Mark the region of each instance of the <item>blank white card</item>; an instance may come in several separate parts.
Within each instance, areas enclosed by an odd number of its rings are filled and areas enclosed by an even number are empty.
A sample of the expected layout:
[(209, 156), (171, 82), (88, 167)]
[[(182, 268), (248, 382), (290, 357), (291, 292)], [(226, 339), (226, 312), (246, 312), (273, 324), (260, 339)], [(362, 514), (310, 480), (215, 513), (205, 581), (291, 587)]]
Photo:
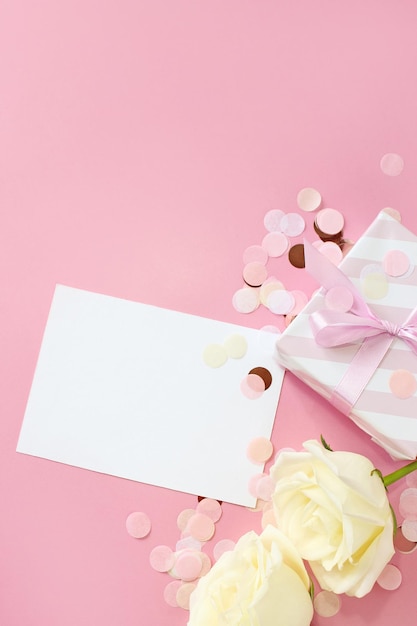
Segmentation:
[[(274, 358), (275, 335), (235, 325), (59, 285), (54, 294), (16, 451), (87, 469), (150, 484), (248, 506), (255, 506), (255, 500), (248, 492), (248, 480), (263, 469), (247, 459), (246, 451), (251, 439), (260, 436), (270, 438), (283, 378), (283, 371)], [(209, 344), (221, 344), (233, 334), (244, 335), (248, 345), (247, 353), (240, 359), (229, 358), (223, 366), (214, 368), (207, 365), (201, 356)], [(251, 400), (241, 392), (241, 382), (251, 369), (259, 366), (268, 369), (272, 375), (272, 385), (259, 397)]]

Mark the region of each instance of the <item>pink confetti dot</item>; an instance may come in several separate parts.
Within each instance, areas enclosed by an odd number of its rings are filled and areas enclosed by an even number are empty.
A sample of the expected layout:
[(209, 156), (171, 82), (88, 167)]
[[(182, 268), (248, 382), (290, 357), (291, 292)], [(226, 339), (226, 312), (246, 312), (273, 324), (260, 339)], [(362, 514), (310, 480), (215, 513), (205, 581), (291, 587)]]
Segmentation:
[(353, 304), (354, 300), (353, 294), (348, 288), (341, 286), (336, 286), (329, 289), (325, 296), (325, 303), (328, 309), (329, 309), (341, 312), (348, 312), (351, 308)]
[(410, 262), (408, 256), (403, 252), (399, 250), (389, 250), (385, 255), (383, 259), (383, 267), (385, 271), (389, 276), (398, 277), (403, 275), (407, 273), (410, 266)]
[(282, 256), (287, 250), (289, 246), (289, 241), (284, 233), (276, 232), (271, 232), (264, 237), (262, 241), (262, 246), (265, 250), (268, 256), (276, 258)]
[(201, 551), (200, 556), (202, 563), (202, 568), (199, 574), (199, 578), (204, 576), (210, 571), (211, 567), (211, 562), (210, 558), (206, 553), (202, 552)]
[(391, 207), (385, 207), (383, 210), (383, 212), (387, 213), (389, 215), (394, 219), (399, 222), (401, 222), (401, 215), (399, 211)]
[(222, 539), (216, 543), (213, 549), (213, 556), (216, 561), (218, 560), (223, 553), (233, 550), (235, 546), (235, 542), (231, 540), (227, 539)]
[(299, 314), (308, 303), (308, 298), (307, 294), (302, 291), (298, 290), (292, 290), (290, 293), (294, 296), (295, 302), (294, 306), (291, 310), (289, 314), (295, 316)]
[(381, 158), (380, 165), (381, 169), (383, 173), (389, 176), (398, 176), (403, 170), (404, 166), (404, 162), (402, 158), (399, 154), (393, 153), (387, 153)]
[(254, 245), (247, 247), (243, 254), (243, 261), (244, 265), (253, 262), (258, 262), (265, 265), (268, 260), (268, 254), (266, 250), (262, 246), (258, 245)]
[(417, 542), (417, 520), (405, 519), (402, 524), (402, 532), (404, 537), (408, 540), (412, 542)]
[(167, 572), (174, 566), (175, 560), (175, 553), (171, 549), (171, 548), (165, 545), (161, 545), (154, 547), (150, 554), (150, 564), (153, 569), (160, 572)]
[(277, 523), (275, 515), (273, 509), (268, 509), (263, 512), (261, 520), (261, 525), (262, 529), (265, 529), (268, 525), (277, 526)]
[(297, 204), (300, 209), (307, 212), (311, 212), (317, 210), (320, 206), (322, 200), (321, 195), (316, 189), (312, 188), (304, 188), (298, 193), (297, 198)]
[(274, 482), (270, 475), (263, 476), (257, 483), (256, 488), (257, 493), (256, 497), (265, 501), (270, 501), (275, 487)]
[(265, 214), (264, 219), (264, 225), (266, 229), (270, 232), (277, 232), (281, 231), (280, 223), (285, 214), (283, 211), (276, 209), (272, 209)]
[(150, 533), (151, 529), (151, 523), (150, 519), (146, 513), (140, 512), (133, 512), (127, 517), (126, 522), (126, 527), (128, 534), (135, 538), (144, 538)]
[(319, 230), (328, 235), (334, 235), (338, 234), (343, 231), (344, 223), (344, 218), (342, 214), (338, 211), (334, 209), (330, 208), (326, 208), (319, 211), (316, 217), (316, 223)]
[(273, 446), (272, 442), (268, 439), (264, 437), (257, 437), (251, 441), (247, 449), (247, 455), (250, 461), (257, 464), (263, 464), (272, 456), (273, 452)]
[(254, 287), (260, 287), (267, 277), (267, 270), (264, 264), (257, 262), (253, 262), (246, 264), (243, 270), (243, 279), (249, 286)]
[(401, 584), (402, 580), (402, 576), (400, 571), (395, 565), (391, 564), (387, 564), (377, 579), (377, 582), (381, 588), (390, 591), (397, 589)]
[(276, 289), (269, 294), (266, 301), (268, 309), (273, 313), (277, 314), (281, 314), (285, 315), (290, 313), (295, 306), (296, 303), (294, 295), (290, 292), (286, 290), (282, 289)]
[(258, 498), (258, 484), (261, 479), (269, 475), (265, 473), (260, 473), (252, 476), (249, 480), (248, 484), (248, 488), (249, 492), (253, 497)]
[(220, 518), (222, 514), (222, 509), (221, 504), (217, 500), (209, 498), (204, 498), (196, 505), (196, 511), (200, 513), (207, 515), (213, 522), (217, 522)]
[(195, 509), (188, 508), (183, 510), (178, 514), (177, 519), (177, 527), (178, 527), (180, 531), (184, 531), (188, 523), (188, 522), (195, 513)]
[(249, 374), (244, 377), (241, 383), (240, 388), (242, 393), (246, 398), (251, 399), (256, 399), (260, 397), (264, 393), (265, 389), (265, 383), (261, 377), (256, 374)]
[(182, 584), (180, 580), (171, 581), (165, 588), (163, 595), (165, 601), (169, 606), (173, 607), (177, 607), (179, 606), (176, 599), (177, 592)]
[(259, 307), (260, 303), (259, 294), (258, 290), (250, 287), (246, 287), (241, 289), (237, 290), (233, 296), (232, 300), (233, 308), (240, 313), (248, 314), (254, 311)]
[(186, 610), (189, 610), (190, 598), (192, 593), (196, 587), (196, 584), (188, 582), (182, 584), (178, 589), (176, 595), (176, 599), (178, 606)]
[(331, 241), (323, 242), (318, 246), (319, 251), (328, 259), (335, 265), (338, 265), (343, 258), (343, 253), (339, 245)]
[(206, 515), (201, 513), (195, 513), (195, 515), (189, 519), (186, 529), (193, 537), (200, 541), (204, 542), (209, 540), (214, 535), (215, 531), (215, 525), (212, 519)]
[(411, 541), (405, 537), (402, 531), (402, 527), (398, 527), (397, 531), (394, 536), (394, 544), (396, 551), (404, 554), (408, 554), (412, 552), (417, 548), (417, 544), (415, 541)]
[(317, 614), (322, 617), (331, 617), (335, 615), (339, 612), (340, 608), (340, 599), (338, 595), (330, 591), (323, 590), (316, 595), (314, 599), (314, 608)]
[(295, 237), (300, 235), (304, 232), (305, 226), (305, 222), (304, 218), (300, 215), (296, 213), (288, 213), (283, 216), (280, 223), (281, 231), (286, 235), (290, 237)]
[(190, 549), (200, 551), (202, 547), (203, 543), (197, 540), (189, 535), (185, 535), (179, 540), (177, 542), (175, 547), (178, 552), (186, 549)]
[(199, 552), (191, 550), (186, 550), (177, 555), (175, 562), (175, 573), (182, 581), (188, 582), (196, 579), (200, 574), (202, 567), (202, 562)]
[(415, 521), (417, 520), (417, 488), (410, 487), (401, 492), (399, 503), (399, 510), (401, 515), (405, 518)]
[(413, 396), (417, 388), (417, 382), (412, 372), (404, 369), (399, 369), (392, 373), (389, 379), (389, 385), (392, 392), (396, 397), (403, 399)]

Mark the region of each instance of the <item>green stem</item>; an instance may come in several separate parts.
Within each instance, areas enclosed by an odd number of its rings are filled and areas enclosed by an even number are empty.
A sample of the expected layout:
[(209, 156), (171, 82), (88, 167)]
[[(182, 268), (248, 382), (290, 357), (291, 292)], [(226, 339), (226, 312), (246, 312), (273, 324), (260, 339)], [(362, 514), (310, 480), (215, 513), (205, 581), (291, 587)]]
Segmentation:
[(414, 471), (417, 470), (417, 460), (415, 460), (406, 465), (399, 469), (383, 477), (383, 481), (385, 486), (387, 487), (401, 478)]

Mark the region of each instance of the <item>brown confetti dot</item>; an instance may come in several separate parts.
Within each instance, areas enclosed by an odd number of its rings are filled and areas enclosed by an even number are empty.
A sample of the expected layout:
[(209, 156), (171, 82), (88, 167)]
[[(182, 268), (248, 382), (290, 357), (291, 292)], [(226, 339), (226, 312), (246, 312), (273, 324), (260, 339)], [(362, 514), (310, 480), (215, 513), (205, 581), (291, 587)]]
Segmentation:
[(265, 390), (269, 388), (271, 386), (272, 382), (272, 376), (270, 372), (266, 368), (262, 367), (256, 367), (252, 369), (251, 369), (249, 373), (250, 374), (254, 374), (260, 377), (264, 382), (265, 386)]

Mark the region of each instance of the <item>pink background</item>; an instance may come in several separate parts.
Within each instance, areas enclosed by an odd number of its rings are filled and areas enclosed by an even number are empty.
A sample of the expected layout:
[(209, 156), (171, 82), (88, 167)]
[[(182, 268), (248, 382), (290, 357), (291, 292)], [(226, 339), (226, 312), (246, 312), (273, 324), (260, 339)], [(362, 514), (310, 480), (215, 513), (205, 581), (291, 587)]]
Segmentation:
[[(246, 317), (234, 311), (230, 297), (241, 286), (242, 254), (246, 246), (260, 242), (264, 234), (263, 216), (270, 207), (297, 212), (296, 197), (301, 187), (314, 186), (323, 194), (324, 203), (345, 213), (345, 235), (355, 241), (383, 206), (398, 208), (407, 227), (416, 230), (415, 186), (417, 163), (416, 112), (417, 5), (414, 0), (315, 0), (209, 0), (108, 0), (1, 0), (0, 5), (0, 118), (1, 390), (0, 483), (2, 508), (0, 518), (0, 623), (9, 626), (186, 625), (186, 611), (168, 607), (161, 597), (169, 576), (152, 571), (148, 561), (151, 548), (161, 542), (173, 546), (178, 537), (175, 520), (182, 508), (195, 506), (194, 497), (17, 454), (15, 448), (54, 287), (56, 282), (258, 328), (278, 320), (264, 309)], [(334, 448), (346, 448), (369, 455), (383, 472), (398, 466), (355, 427), (294, 378), (286, 377), (273, 435), (274, 447), (296, 446), (323, 433)], [(333, 619), (316, 618), (314, 624), (415, 624), (417, 553), (393, 557), (404, 576), (402, 587), (391, 593), (377, 588), (364, 600), (343, 598), (343, 610)], [(236, 539), (249, 528), (260, 529), (260, 515), (226, 504), (215, 537)], [(268, 267), (290, 289), (315, 287), (307, 277), (281, 257)], [(125, 531), (125, 518), (134, 510), (146, 511), (154, 522), (151, 534), (145, 540), (133, 540)], [(405, 160), (404, 172), (396, 178), (383, 175), (378, 163), (385, 152), (398, 152)], [(403, 484), (390, 490), (395, 507)], [(306, 214), (309, 235), (314, 216)]]

